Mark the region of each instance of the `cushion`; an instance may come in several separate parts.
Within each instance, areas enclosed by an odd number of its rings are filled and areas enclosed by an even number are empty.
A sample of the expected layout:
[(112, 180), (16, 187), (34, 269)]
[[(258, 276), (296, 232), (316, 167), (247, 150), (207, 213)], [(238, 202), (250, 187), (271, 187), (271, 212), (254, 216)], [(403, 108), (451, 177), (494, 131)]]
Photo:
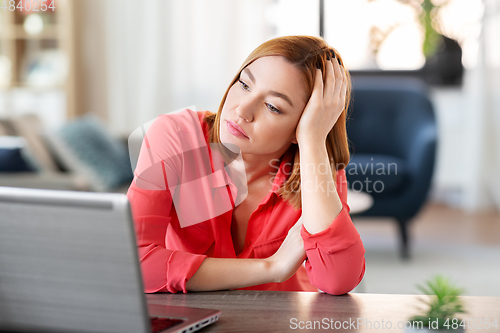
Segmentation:
[(390, 192), (398, 190), (404, 182), (405, 176), (405, 164), (403, 160), (393, 156), (372, 154), (363, 154), (359, 153), (352, 156), (350, 162), (345, 170), (349, 188), (355, 191), (363, 191), (369, 193), (375, 193)]
[(54, 133), (47, 133), (46, 137), (51, 146), (64, 168), (72, 172), (83, 174), (88, 180), (95, 191), (108, 191), (113, 190), (122, 185), (131, 182), (133, 177), (128, 154), (126, 147), (121, 142), (109, 135), (101, 124), (96, 116), (92, 115), (87, 115), (82, 117), (78, 118), (62, 127)]
[(11, 136), (0, 136), (0, 172), (32, 172), (37, 171), (37, 167), (34, 161), (25, 147), (26, 146), (24, 138)]
[(37, 162), (37, 163), (42, 171), (51, 172), (56, 172), (60, 170), (53, 158), (41, 135), (43, 131), (43, 126), (41, 120), (37, 114), (25, 114), (20, 116), (13, 117), (9, 121), (11, 127), (17, 135), (25, 138), (26, 143)]

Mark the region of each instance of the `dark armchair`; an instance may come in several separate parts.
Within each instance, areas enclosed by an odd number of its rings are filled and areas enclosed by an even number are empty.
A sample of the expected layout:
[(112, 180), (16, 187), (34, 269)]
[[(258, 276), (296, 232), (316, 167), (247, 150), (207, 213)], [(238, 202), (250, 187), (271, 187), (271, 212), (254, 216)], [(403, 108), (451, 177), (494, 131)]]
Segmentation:
[(426, 84), (418, 80), (402, 78), (353, 78), (353, 99), (347, 125), (348, 135), (352, 148), (351, 160), (346, 169), (347, 179), (352, 190), (368, 192), (373, 198), (375, 204), (369, 209), (358, 216), (391, 217), (397, 219), (401, 237), (401, 254), (403, 258), (409, 258), (408, 224), (425, 202), (431, 183), (434, 168), (437, 138), (437, 133), (433, 107), (428, 97)]

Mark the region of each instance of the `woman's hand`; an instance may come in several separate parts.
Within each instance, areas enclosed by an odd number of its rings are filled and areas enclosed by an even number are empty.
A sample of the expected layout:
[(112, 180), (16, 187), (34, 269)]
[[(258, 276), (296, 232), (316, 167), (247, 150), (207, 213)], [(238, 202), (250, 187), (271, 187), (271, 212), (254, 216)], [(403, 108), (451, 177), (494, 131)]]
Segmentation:
[(331, 130), (344, 109), (346, 92), (347, 82), (344, 70), (335, 57), (326, 63), (326, 78), (324, 84), (323, 82), (321, 69), (317, 69), (313, 91), (300, 119), (296, 131), (296, 137), (299, 144), (305, 140), (314, 140), (318, 142), (324, 143), (328, 134)]
[(291, 228), (282, 244), (275, 254), (266, 259), (270, 264), (274, 282), (280, 283), (285, 281), (292, 277), (306, 258), (303, 242), (300, 232), (302, 225), (302, 218), (299, 218), (296, 224)]

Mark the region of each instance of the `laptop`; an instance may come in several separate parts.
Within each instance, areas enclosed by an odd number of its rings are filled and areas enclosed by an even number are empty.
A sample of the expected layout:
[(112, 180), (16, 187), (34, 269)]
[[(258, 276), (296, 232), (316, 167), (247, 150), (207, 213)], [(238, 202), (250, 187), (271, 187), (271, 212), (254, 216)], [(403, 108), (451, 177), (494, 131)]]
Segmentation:
[(144, 293), (136, 246), (136, 242), (132, 217), (128, 200), (125, 194), (80, 192), (0, 187), (0, 331), (67, 332), (109, 333), (193, 332), (218, 320), (221, 312), (217, 310), (147, 304)]

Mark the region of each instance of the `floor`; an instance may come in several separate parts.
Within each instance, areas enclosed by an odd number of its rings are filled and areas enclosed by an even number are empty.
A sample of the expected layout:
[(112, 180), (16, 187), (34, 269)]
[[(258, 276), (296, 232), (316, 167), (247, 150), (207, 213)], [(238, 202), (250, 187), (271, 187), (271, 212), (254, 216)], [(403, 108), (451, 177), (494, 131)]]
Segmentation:
[[(495, 211), (478, 214), (467, 213), (458, 208), (448, 206), (444, 204), (428, 203), (409, 225), (412, 240), (419, 239), (442, 241), (447, 243), (487, 245), (500, 246), (500, 213)], [(379, 234), (386, 235), (389, 233), (397, 233), (396, 225), (392, 220), (388, 219), (356, 218), (355, 222), (359, 232), (372, 236)]]
[(420, 293), (417, 286), (438, 273), (447, 276), (460, 287), (465, 289), (464, 295), (485, 296), (500, 296), (500, 213), (496, 212), (477, 214), (469, 214), (459, 209), (440, 204), (428, 203), (410, 225), (411, 245), (411, 259), (407, 261), (399, 259), (399, 236), (396, 223), (389, 219), (355, 218), (353, 220), (360, 234), (366, 249), (366, 272), (362, 284), (355, 289), (356, 292), (383, 293), (400, 293), (413, 294)]

